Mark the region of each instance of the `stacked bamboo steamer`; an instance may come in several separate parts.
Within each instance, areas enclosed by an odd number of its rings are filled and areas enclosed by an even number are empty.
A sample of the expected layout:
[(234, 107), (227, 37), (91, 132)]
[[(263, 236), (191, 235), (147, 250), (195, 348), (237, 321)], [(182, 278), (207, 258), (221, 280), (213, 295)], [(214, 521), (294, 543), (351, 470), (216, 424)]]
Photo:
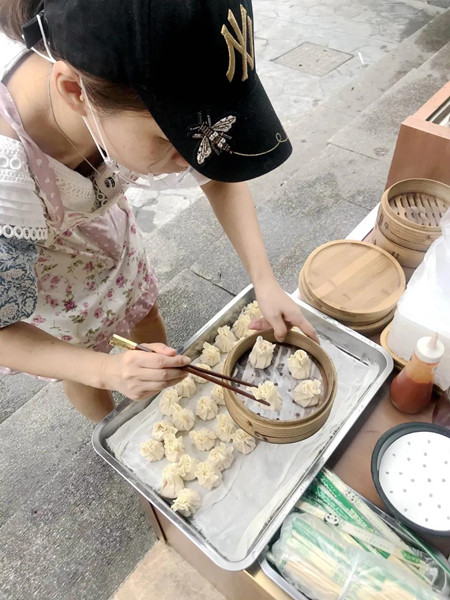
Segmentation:
[(388, 253), (377, 246), (364, 242), (349, 240), (337, 240), (318, 247), (307, 259), (301, 271), (299, 279), (299, 289), (305, 301), (337, 320), (359, 332), (370, 335), (382, 330), (392, 319), (397, 303), (405, 288), (405, 275), (399, 263)]
[(397, 259), (402, 266), (415, 269), (422, 261), (427, 250), (433, 241), (441, 235), (440, 222), (445, 212), (450, 206), (450, 187), (442, 183), (427, 179), (408, 179), (396, 183), (384, 192), (381, 201), (376, 225), (372, 234), (373, 243), (384, 249)]

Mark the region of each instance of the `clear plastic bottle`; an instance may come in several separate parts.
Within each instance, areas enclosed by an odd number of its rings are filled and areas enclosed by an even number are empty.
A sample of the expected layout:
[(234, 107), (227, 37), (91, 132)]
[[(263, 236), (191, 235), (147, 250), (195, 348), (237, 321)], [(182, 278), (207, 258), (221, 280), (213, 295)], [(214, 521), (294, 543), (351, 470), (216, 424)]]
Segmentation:
[(437, 332), (433, 336), (420, 338), (417, 343), (415, 350), (411, 359), (394, 379), (391, 384), (390, 393), (391, 400), (395, 407), (402, 412), (410, 414), (418, 413), (424, 410), (430, 403), (432, 392), (434, 376), (434, 372), (440, 360), (444, 354), (444, 345), (439, 341)]

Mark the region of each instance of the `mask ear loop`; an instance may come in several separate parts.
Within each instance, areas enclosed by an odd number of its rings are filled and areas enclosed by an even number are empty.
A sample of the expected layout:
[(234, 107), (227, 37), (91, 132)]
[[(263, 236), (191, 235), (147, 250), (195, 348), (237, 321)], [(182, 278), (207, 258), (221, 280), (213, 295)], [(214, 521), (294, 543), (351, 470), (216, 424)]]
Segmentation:
[(31, 50), (41, 57), (53, 64), (57, 62), (53, 56), (50, 49), (46, 36), (44, 27), (42, 21), (41, 14), (37, 14), (36, 17), (39, 27), (44, 45), (47, 55), (44, 54), (39, 51), (33, 46)]

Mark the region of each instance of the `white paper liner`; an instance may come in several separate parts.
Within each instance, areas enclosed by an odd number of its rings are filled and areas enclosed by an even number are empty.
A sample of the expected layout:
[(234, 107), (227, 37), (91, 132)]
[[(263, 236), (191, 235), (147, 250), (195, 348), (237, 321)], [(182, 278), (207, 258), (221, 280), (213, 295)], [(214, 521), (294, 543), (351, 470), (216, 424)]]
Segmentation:
[[(321, 339), (322, 348), (328, 353), (335, 366), (338, 376), (338, 388), (331, 414), (324, 426), (310, 438), (296, 443), (276, 445), (257, 441), (255, 450), (246, 456), (235, 451), (235, 461), (229, 469), (223, 472), (223, 484), (213, 491), (207, 491), (196, 482), (186, 482), (186, 486), (197, 490), (202, 497), (202, 506), (190, 520), (192, 524), (225, 559), (234, 562), (243, 560), (249, 553), (263, 526), (277, 511), (299, 483), (355, 408), (364, 393), (375, 379), (378, 373), (377, 365), (368, 365), (354, 358), (325, 339)], [(151, 438), (153, 425), (159, 420), (166, 419), (158, 410), (158, 396), (149, 406), (117, 430), (107, 441), (109, 447), (119, 461), (134, 472), (139, 480), (158, 492), (163, 468), (169, 464), (166, 459), (151, 464), (140, 453), (141, 444)], [(182, 399), (180, 404), (195, 411), (197, 400), (204, 395), (210, 395), (214, 383), (199, 384), (195, 395), (189, 399)], [(183, 432), (183, 438), (187, 452), (201, 460), (207, 460), (208, 452), (197, 451), (187, 433)], [(196, 418), (195, 429), (216, 427), (216, 419), (205, 421)], [(227, 412), (225, 406), (220, 406), (220, 415)]]

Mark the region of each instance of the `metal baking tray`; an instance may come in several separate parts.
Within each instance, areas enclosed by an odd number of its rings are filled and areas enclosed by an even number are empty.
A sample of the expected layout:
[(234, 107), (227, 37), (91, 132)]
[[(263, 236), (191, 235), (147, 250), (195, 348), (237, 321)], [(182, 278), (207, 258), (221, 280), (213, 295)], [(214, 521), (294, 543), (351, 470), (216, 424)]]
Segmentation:
[[(306, 317), (322, 336), (328, 339), (343, 351), (361, 361), (369, 361), (377, 365), (379, 373), (361, 398), (358, 404), (310, 468), (294, 490), (286, 497), (284, 502), (266, 523), (262, 527), (260, 533), (243, 560), (231, 561), (220, 553), (191, 523), (170, 509), (167, 503), (152, 489), (138, 480), (133, 471), (118, 461), (107, 446), (106, 439), (116, 432), (121, 426), (149, 405), (153, 397), (143, 402), (124, 401), (93, 430), (93, 446), (96, 452), (182, 532), (219, 567), (232, 571), (243, 570), (255, 562), (300, 497), (342, 441), (358, 418), (375, 396), (381, 386), (393, 369), (393, 359), (383, 348), (297, 299), (293, 298), (300, 306)], [(178, 350), (193, 358), (199, 355), (205, 341), (211, 342), (215, 336), (217, 328), (235, 320), (244, 306), (255, 299), (254, 287), (250, 285), (239, 294)]]

